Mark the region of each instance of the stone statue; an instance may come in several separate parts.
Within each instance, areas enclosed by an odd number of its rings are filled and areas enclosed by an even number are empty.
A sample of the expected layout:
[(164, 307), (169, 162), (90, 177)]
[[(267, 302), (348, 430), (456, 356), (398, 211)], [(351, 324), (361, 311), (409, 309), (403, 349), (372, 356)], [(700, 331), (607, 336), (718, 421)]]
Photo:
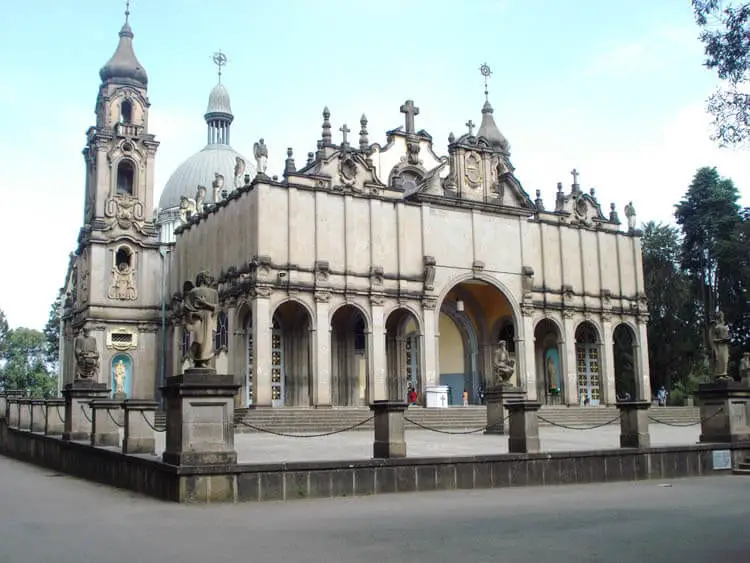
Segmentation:
[(216, 203), (220, 202), (221, 192), (224, 185), (224, 176), (219, 173), (215, 173), (215, 178), (212, 183), (213, 195), (213, 202)]
[[(234, 171), (234, 182), (235, 188), (243, 187), (243, 174), (246, 168), (246, 163), (242, 158), (238, 156), (236, 160)], [(249, 183), (248, 181), (244, 183)]]
[(746, 384), (746, 385), (750, 385), (750, 352), (745, 352), (742, 356), (739, 367), (739, 374), (742, 382)]
[(548, 389), (558, 389), (557, 374), (557, 366), (555, 361), (552, 355), (547, 355), (546, 366)]
[(190, 355), (195, 367), (206, 367), (213, 358), (213, 347), (214, 343), (213, 332), (216, 328), (216, 323), (218, 304), (218, 292), (211, 287), (212, 280), (208, 272), (200, 272), (196, 277), (195, 286), (190, 281), (186, 281), (183, 287), (183, 321), (185, 326), (192, 335), (192, 343), (190, 349)]
[(634, 207), (632, 201), (626, 205), (624, 210), (628, 225), (628, 230), (632, 231), (636, 229), (636, 212)]
[(126, 373), (126, 367), (122, 359), (119, 359), (114, 368), (115, 394), (123, 394), (125, 393), (124, 389)]
[(723, 312), (719, 311), (711, 326), (710, 337), (712, 349), (714, 353), (714, 375), (715, 379), (723, 379), (727, 378), (727, 372), (729, 353), (729, 347), (730, 337), (728, 328), (724, 321), (724, 317)]
[(195, 200), (195, 207), (196, 213), (201, 214), (204, 212), (205, 206), (205, 199), (207, 191), (205, 186), (199, 185), (198, 184), (197, 188)]
[(182, 224), (186, 224), (191, 216), (196, 210), (196, 204), (194, 198), (189, 198), (185, 196), (181, 196), (180, 201), (179, 210), (179, 214), (180, 220)]
[(81, 335), (76, 338), (74, 344), (74, 353), (76, 361), (76, 379), (93, 380), (97, 377), (99, 370), (99, 355), (97, 343), (95, 338), (91, 336), (88, 328), (84, 328)]
[(504, 340), (500, 340), (493, 356), (493, 368), (496, 384), (500, 385), (509, 381), (515, 371), (515, 360), (513, 360), (507, 350), (507, 345)]
[(258, 174), (265, 174), (266, 169), (267, 165), (268, 155), (268, 150), (262, 137), (258, 142), (255, 143), (253, 148), (256, 161), (257, 170)]

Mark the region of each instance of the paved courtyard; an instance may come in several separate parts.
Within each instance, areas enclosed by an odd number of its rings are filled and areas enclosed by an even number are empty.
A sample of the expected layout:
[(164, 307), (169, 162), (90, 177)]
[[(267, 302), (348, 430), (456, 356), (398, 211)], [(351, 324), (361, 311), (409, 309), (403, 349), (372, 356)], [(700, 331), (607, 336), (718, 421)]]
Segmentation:
[[(289, 438), (263, 433), (235, 433), (235, 440), (239, 461), (244, 463), (269, 462), (348, 460), (368, 459), (372, 457), (373, 432), (368, 431), (351, 431), (324, 437)], [(407, 456), (415, 457), (486, 455), (507, 453), (508, 436), (492, 436), (480, 434), (450, 435), (424, 430), (406, 430)], [(572, 451), (619, 448), (619, 425), (614, 424), (591, 430), (572, 430), (553, 427), (540, 427), (541, 447), (543, 451)], [(653, 446), (694, 444), (698, 442), (701, 426), (676, 427), (654, 424), (649, 427)], [(164, 432), (157, 434), (157, 452), (159, 456), (164, 447)]]

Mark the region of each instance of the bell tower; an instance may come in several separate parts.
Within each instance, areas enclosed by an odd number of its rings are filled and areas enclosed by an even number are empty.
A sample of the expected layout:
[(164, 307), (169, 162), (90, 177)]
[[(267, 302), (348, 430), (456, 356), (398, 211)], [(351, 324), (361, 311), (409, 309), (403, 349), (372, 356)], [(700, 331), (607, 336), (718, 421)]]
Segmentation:
[[(83, 154), (85, 162), (85, 186), (83, 225), (79, 233), (64, 318), (71, 341), (85, 328), (96, 341), (100, 357), (100, 368), (97, 380), (122, 396), (147, 399), (154, 398), (157, 384), (161, 296), (158, 281), (162, 265), (158, 237), (153, 221), (154, 164), (158, 143), (149, 131), (148, 78), (133, 49), (133, 31), (129, 25), (129, 1), (116, 50), (99, 72), (101, 81), (95, 107), (96, 124), (88, 129)], [(63, 377), (68, 382), (72, 381), (72, 370), (64, 369)]]

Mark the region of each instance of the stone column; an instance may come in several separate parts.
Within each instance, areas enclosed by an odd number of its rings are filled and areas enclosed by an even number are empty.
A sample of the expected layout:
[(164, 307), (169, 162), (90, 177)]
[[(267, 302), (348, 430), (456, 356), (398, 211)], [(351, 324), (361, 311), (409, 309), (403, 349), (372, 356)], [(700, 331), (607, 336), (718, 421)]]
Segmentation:
[(424, 332), (422, 340), (422, 364), (424, 367), (424, 384), (423, 391), (430, 386), (435, 386), (439, 384), (438, 378), (437, 351), (436, 319), (435, 302), (430, 300), (425, 300), (423, 304), (423, 322)]
[(255, 395), (254, 406), (259, 407), (270, 407), (272, 403), (271, 387), (272, 365), (271, 350), (272, 346), (271, 337), (272, 328), (270, 316), (270, 294), (265, 292), (256, 294), (252, 301), (253, 319), (252, 329), (253, 333), (254, 359), (254, 377)]
[(90, 401), (91, 413), (91, 429), (90, 442), (92, 446), (105, 446), (116, 447), (120, 446), (119, 422), (116, 418), (121, 417), (119, 413), (121, 402), (116, 400), (108, 399), (95, 399)]
[(399, 401), (376, 400), (369, 406), (374, 415), (374, 433), (373, 458), (401, 458), (406, 457), (406, 449), (404, 419), (404, 413), (408, 403)]
[(521, 388), (525, 390), (528, 400), (537, 400), (536, 371), (533, 320), (531, 316), (531, 311), (523, 313), (522, 317), (523, 325), (523, 337), (519, 342), (521, 349), (518, 356), (522, 361), (519, 372), (523, 378), (519, 383)]
[(19, 409), (19, 418), (18, 429), (25, 431), (31, 431), (31, 399), (27, 398), (23, 398), (18, 401)]
[(45, 401), (41, 399), (31, 399), (31, 432), (43, 433), (45, 428)]
[(121, 403), (124, 413), (124, 437), (121, 450), (126, 454), (147, 454), (154, 455), (155, 451), (154, 420), (158, 403), (154, 401), (131, 399), (127, 399)]
[(64, 416), (65, 400), (61, 398), (55, 398), (46, 400), (45, 417), (45, 425), (44, 434), (50, 436), (62, 436), (64, 429)]
[(167, 411), (166, 447), (162, 457), (164, 463), (175, 465), (205, 465), (234, 464), (237, 460), (237, 454), (234, 448), (234, 397), (239, 387), (235, 383), (232, 375), (218, 374), (211, 368), (192, 368), (179, 375), (168, 378), (167, 383), (162, 389)]
[(540, 451), (540, 443), (539, 439), (537, 411), (540, 409), (541, 403), (533, 401), (520, 400), (507, 403), (506, 406), (510, 413), (510, 428), (508, 445), (510, 453), (535, 453)]
[(508, 402), (522, 400), (526, 397), (523, 390), (510, 384), (504, 384), (485, 389), (486, 417), (486, 428), (483, 434), (491, 434), (502, 435), (506, 433), (505, 428), (505, 409)]
[(747, 417), (748, 403), (750, 399), (750, 389), (741, 383), (728, 379), (699, 385), (697, 396), (700, 404), (701, 429), (700, 442), (717, 443), (728, 443), (746, 441), (750, 440), (750, 428)]
[(313, 401), (315, 406), (322, 407), (330, 407), (332, 403), (331, 358), (331, 329), (329, 319), (330, 306), (328, 301), (329, 295), (325, 293), (315, 294), (315, 305), (316, 309), (315, 328), (313, 346), (313, 358), (312, 367), (315, 384)]
[[(615, 381), (615, 372), (614, 349), (613, 330), (611, 320), (608, 316), (602, 316), (602, 364), (600, 368), (601, 385), (603, 393), (603, 399), (602, 403), (610, 405), (617, 403)], [(637, 375), (637, 358), (634, 358), (634, 371)]]
[(563, 311), (564, 341), (561, 345), (562, 359), (564, 360), (562, 368), (564, 370), (565, 384), (565, 401), (568, 406), (578, 406), (578, 400), (576, 354), (575, 327), (574, 320), (570, 311)]
[(650, 401), (634, 400), (636, 401), (619, 401), (616, 405), (620, 413), (620, 426), (621, 430), (620, 439), (620, 448), (646, 448), (650, 447), (650, 442), (648, 412), (650, 405)]
[(638, 331), (637, 340), (638, 348), (634, 348), (634, 355), (637, 355), (638, 359), (637, 365), (639, 370), (636, 375), (640, 382), (637, 381), (639, 396), (639, 400), (651, 401), (652, 393), (651, 393), (650, 370), (648, 351), (647, 322), (642, 322), (639, 318), (638, 325)]
[(370, 348), (372, 356), (371, 364), (373, 369), (372, 386), (369, 397), (371, 401), (382, 401), (388, 398), (387, 380), (386, 351), (386, 342), (384, 316), (384, 308), (381, 301), (372, 300), (371, 312), (372, 314), (372, 325), (371, 329), (372, 343)]
[(106, 384), (87, 380), (77, 380), (64, 386), (63, 393), (65, 404), (65, 421), (62, 440), (90, 441), (91, 437), (91, 427), (92, 421), (89, 402), (94, 399), (106, 399), (111, 394)]

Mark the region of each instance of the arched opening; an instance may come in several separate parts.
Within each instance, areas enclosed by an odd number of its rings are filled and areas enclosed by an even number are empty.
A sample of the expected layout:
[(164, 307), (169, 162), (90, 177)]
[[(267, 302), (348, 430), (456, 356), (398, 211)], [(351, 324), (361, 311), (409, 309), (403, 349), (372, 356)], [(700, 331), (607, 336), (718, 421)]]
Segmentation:
[(111, 364), (111, 379), (110, 383), (113, 395), (117, 399), (125, 397), (130, 398), (133, 394), (132, 390), (133, 380), (133, 363), (132, 359), (129, 355), (120, 353), (112, 357)]
[(121, 102), (120, 107), (120, 123), (126, 125), (132, 123), (133, 106), (131, 101), (126, 99)]
[(252, 312), (250, 306), (245, 302), (238, 311), (236, 316), (238, 329), (235, 333), (235, 342), (233, 346), (233, 355), (235, 368), (241, 375), (241, 379), (240, 383), (244, 391), (243, 396), (244, 405), (250, 407), (255, 403), (254, 398), (255, 389), (254, 386), (254, 365)]
[(118, 195), (134, 195), (134, 186), (135, 172), (133, 163), (128, 160), (123, 160), (118, 164), (117, 171), (117, 181), (116, 190)]
[(535, 340), (537, 395), (546, 405), (559, 405), (564, 404), (565, 391), (562, 367), (562, 351), (560, 331), (556, 323), (549, 319), (542, 319), (536, 326), (534, 334)]
[(310, 406), (312, 394), (311, 359), (311, 331), (312, 321), (306, 308), (298, 302), (288, 301), (279, 306), (274, 314), (272, 340), (272, 406)]
[(577, 327), (575, 335), (576, 365), (578, 393), (578, 401), (581, 406), (599, 405), (601, 398), (601, 376), (600, 351), (601, 345), (597, 329), (592, 323), (585, 321)]
[(470, 404), (481, 404), (484, 390), (497, 384), (493, 368), (493, 357), (500, 341), (505, 342), (515, 373), (509, 381), (518, 386), (518, 355), (516, 349), (517, 326), (510, 301), (497, 287), (480, 280), (469, 280), (456, 285), (446, 295), (442, 303), (438, 320), (439, 338), (440, 385), (448, 385), (451, 404), (462, 404), (462, 395), (466, 390)]
[(615, 391), (617, 399), (629, 399), (634, 400), (638, 398), (636, 385), (635, 352), (635, 337), (632, 328), (625, 324), (620, 324), (615, 329), (613, 335), (613, 347), (615, 382)]
[(230, 373), (228, 364), (229, 344), (229, 321), (226, 312), (220, 311), (217, 316), (216, 328), (213, 332), (214, 354), (214, 366), (218, 373)]
[(423, 393), (421, 380), (420, 359), (420, 353), (421, 343), (419, 327), (415, 315), (407, 309), (400, 308), (390, 313), (386, 321), (386, 355), (387, 377), (387, 396), (389, 400), (408, 401), (410, 393), (416, 393), (418, 402), (421, 398)]
[(331, 323), (331, 338), (332, 404), (336, 406), (360, 406), (366, 404), (368, 375), (367, 362), (367, 330), (365, 317), (359, 309), (352, 305), (345, 305), (334, 313)]
[(131, 249), (126, 246), (122, 246), (117, 249), (115, 256), (115, 265), (118, 271), (122, 273), (127, 273), (133, 267), (132, 260), (133, 255)]

